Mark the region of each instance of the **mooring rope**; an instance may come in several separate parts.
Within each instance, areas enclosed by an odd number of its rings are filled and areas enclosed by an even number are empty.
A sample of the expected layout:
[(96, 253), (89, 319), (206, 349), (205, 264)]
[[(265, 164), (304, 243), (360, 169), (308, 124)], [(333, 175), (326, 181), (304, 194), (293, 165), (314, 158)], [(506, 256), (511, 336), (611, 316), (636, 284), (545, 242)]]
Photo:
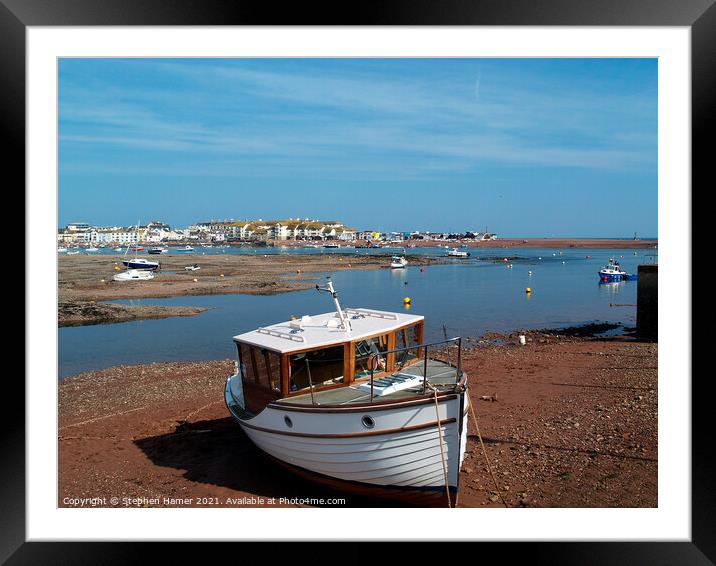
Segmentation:
[(475, 414), (474, 407), (471, 398), (466, 394), (473, 419), (479, 440), (487, 466), (488, 470), (491, 475), (496, 488), (497, 492), (505, 507), (509, 509), (509, 506), (505, 500), (502, 494), (489, 461), (477, 421)]
[(125, 411), (114, 413), (109, 415), (105, 415), (98, 417), (75, 423), (63, 426), (58, 428), (58, 431), (73, 427), (80, 426), (98, 421), (116, 416), (119, 416), (147, 408), (148, 407), (139, 407)]
[(452, 508), (449, 487), (448, 472), (443, 447), (443, 437), (442, 428), (440, 423), (440, 419), (438, 399), (438, 392), (437, 388), (431, 384), (427, 383), (427, 386), (433, 390), (434, 394), (438, 435), (443, 471), (447, 498), (448, 508)]
[(193, 411), (187, 415), (184, 419), (185, 422), (188, 422), (191, 417), (197, 414), (203, 410), (211, 406), (221, 402), (225, 402), (222, 400), (217, 400), (209, 403)]

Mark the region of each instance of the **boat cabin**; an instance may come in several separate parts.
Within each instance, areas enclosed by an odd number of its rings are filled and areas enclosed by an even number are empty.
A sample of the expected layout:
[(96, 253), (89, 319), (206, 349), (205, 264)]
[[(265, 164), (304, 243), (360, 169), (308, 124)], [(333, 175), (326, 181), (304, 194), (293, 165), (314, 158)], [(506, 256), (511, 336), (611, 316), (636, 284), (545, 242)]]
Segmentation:
[[(350, 308), (313, 316), (306, 316), (254, 330), (234, 337), (238, 352), (238, 361), (246, 410), (256, 415), (269, 403), (280, 399), (286, 402), (315, 402), (315, 396), (334, 391), (330, 396), (334, 400), (341, 395), (355, 395), (367, 386), (372, 399), (374, 392), (371, 382), (371, 372), (376, 391), (381, 378), (386, 379), (396, 371), (410, 366), (423, 356), (422, 350), (424, 327), (424, 316), (357, 308)], [(391, 378), (389, 386), (396, 388), (395, 383)]]

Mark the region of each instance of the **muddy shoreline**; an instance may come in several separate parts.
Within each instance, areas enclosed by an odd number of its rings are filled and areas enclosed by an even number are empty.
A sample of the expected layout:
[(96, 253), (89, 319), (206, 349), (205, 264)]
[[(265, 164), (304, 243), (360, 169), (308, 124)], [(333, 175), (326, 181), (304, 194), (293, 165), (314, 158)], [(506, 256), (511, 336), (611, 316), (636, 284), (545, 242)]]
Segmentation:
[(135, 320), (156, 319), (175, 317), (194, 316), (210, 309), (203, 307), (144, 306), (129, 306), (125, 305), (75, 301), (73, 302), (59, 302), (58, 307), (58, 327), (117, 323)]
[[(658, 503), (657, 394), (658, 345), (624, 336), (606, 338), (574, 336), (532, 331), (526, 333), (527, 345), (519, 346), (511, 334), (500, 335), (502, 346), (486, 340), (468, 340), (463, 361), (487, 454), (499, 483), (501, 495), (511, 507), (656, 507)], [(59, 387), (59, 507), (75, 506), (78, 498), (118, 498), (118, 502), (99, 506), (207, 506), (272, 506), (258, 498), (345, 498), (347, 507), (390, 507), (391, 501), (359, 498), (321, 488), (291, 475), (259, 452), (230, 417), (222, 399), (225, 378), (233, 371), (233, 359), (208, 362), (167, 363), (116, 367), (69, 377)], [(469, 429), (467, 453), (461, 474), (460, 507), (501, 507), (472, 423)]]

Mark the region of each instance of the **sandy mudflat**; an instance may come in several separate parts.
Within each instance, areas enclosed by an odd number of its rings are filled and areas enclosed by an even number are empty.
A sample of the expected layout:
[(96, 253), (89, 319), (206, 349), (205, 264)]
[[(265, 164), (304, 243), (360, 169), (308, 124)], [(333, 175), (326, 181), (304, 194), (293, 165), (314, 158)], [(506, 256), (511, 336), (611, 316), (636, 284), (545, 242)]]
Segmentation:
[[(389, 255), (384, 256), (321, 254), (310, 255), (306, 254), (258, 254), (214, 254), (210, 255), (190, 254), (177, 254), (146, 256), (161, 263), (161, 270), (157, 272), (155, 279), (147, 281), (119, 282), (112, 281), (112, 277), (116, 272), (115, 267), (121, 267), (121, 256), (101, 255), (59, 256), (58, 280), (60, 300), (77, 300), (88, 301), (192, 295), (242, 293), (247, 294), (273, 294), (311, 287), (314, 283), (316, 272), (333, 271), (343, 269), (371, 269), (389, 265)], [(197, 264), (202, 268), (197, 271), (186, 271), (185, 266)]]
[[(538, 332), (528, 334), (527, 346), (516, 345), (514, 336), (502, 337), (508, 345), (472, 342), (463, 358), (480, 429), (503, 496), (511, 507), (656, 507), (657, 499), (657, 344), (626, 338), (578, 338)], [(195, 363), (172, 363), (117, 367), (69, 378), (59, 385), (59, 506), (72, 506), (66, 498), (105, 498), (104, 506), (258, 506), (258, 498), (300, 498), (346, 498), (347, 507), (390, 506), (390, 501), (362, 499), (321, 488), (295, 477), (258, 452), (229, 415), (223, 401), (223, 385), (233, 366), (232, 360)], [(461, 475), (460, 507), (501, 506), (475, 432), (474, 423), (469, 423), (468, 451)]]
[(145, 306), (129, 306), (118, 304), (110, 304), (91, 302), (70, 301), (72, 302), (59, 302), (58, 307), (58, 326), (78, 326), (95, 324), (124, 322), (141, 319), (154, 319), (171, 317), (192, 316), (204, 312), (209, 309), (202, 307)]
[[(203, 310), (175, 307), (117, 306), (113, 309), (93, 307), (91, 303), (121, 299), (159, 298), (163, 297), (220, 294), (252, 294), (261, 295), (282, 293), (310, 288), (316, 284), (316, 273), (350, 269), (369, 269), (388, 268), (391, 254), (366, 255), (362, 254), (291, 254), (273, 255), (256, 253), (241, 255), (219, 254), (206, 255), (192, 254), (148, 256), (161, 262), (161, 269), (153, 280), (143, 281), (117, 282), (111, 279), (121, 265), (122, 255), (88, 255), (60, 256), (58, 274), (59, 307), (58, 316), (60, 325), (109, 323), (142, 318), (159, 318), (171, 316), (190, 316)], [(441, 258), (410, 258), (411, 265), (428, 265), (445, 261)], [(202, 268), (197, 271), (185, 271), (185, 266), (197, 264)]]

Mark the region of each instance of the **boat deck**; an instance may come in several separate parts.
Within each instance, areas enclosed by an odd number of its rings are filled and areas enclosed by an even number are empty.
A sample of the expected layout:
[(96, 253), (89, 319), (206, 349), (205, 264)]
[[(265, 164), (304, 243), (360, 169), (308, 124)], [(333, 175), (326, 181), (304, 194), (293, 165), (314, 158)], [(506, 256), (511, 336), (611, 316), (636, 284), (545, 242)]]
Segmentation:
[[(423, 361), (418, 361), (412, 365), (396, 371), (390, 375), (374, 379), (373, 386), (373, 401), (397, 400), (423, 394), (423, 376), (425, 367)], [(370, 379), (355, 382), (349, 386), (326, 390), (289, 397), (281, 399), (277, 403), (284, 403), (311, 405), (336, 404), (340, 405), (367, 402), (371, 401)], [(438, 386), (452, 386), (459, 380), (457, 368), (443, 361), (429, 359), (427, 366), (427, 383)], [(425, 395), (433, 395), (432, 390), (426, 389)]]

